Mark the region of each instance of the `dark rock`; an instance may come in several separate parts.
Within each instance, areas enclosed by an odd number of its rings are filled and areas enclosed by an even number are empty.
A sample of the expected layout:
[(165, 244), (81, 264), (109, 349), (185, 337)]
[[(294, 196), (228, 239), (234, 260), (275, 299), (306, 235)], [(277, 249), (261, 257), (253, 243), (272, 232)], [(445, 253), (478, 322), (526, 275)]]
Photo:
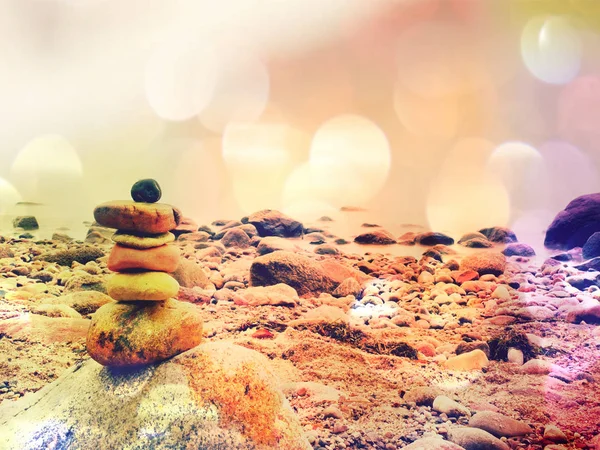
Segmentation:
[(492, 227), (479, 230), (479, 232), (486, 236), (490, 241), (497, 243), (510, 243), (517, 242), (518, 240), (514, 232), (506, 227)]
[(493, 247), (494, 244), (486, 238), (473, 238), (463, 242), (462, 245), (469, 248), (489, 248)]
[(207, 225), (202, 225), (198, 227), (197, 231), (202, 232), (204, 232), (210, 235), (210, 236), (214, 236), (215, 232)]
[(576, 266), (574, 267), (576, 268), (583, 271), (591, 270), (600, 271), (600, 257), (596, 257), (583, 263)]
[(598, 286), (598, 278), (599, 278), (598, 274), (584, 274), (582, 275), (578, 275), (567, 277), (565, 281), (572, 285), (574, 287), (582, 291), (586, 289), (591, 286)]
[(361, 224), (361, 227), (366, 228), (375, 228), (380, 227), (380, 225), (372, 223), (365, 223)]
[(426, 232), (417, 235), (415, 239), (416, 243), (422, 245), (431, 246), (439, 244), (448, 245), (454, 245), (454, 239), (442, 233), (436, 232)]
[(582, 255), (584, 259), (589, 259), (594, 258), (600, 256), (600, 232), (596, 232), (590, 236), (584, 245), (582, 251)]
[(396, 244), (396, 241), (392, 234), (385, 230), (381, 229), (363, 233), (355, 237), (354, 242), (361, 244), (388, 245)]
[(250, 247), (250, 237), (243, 230), (237, 227), (227, 230), (223, 237), (222, 236), (221, 242), (225, 247), (229, 247), (246, 248)]
[(547, 230), (544, 243), (545, 247), (556, 249), (566, 250), (576, 247), (582, 247), (593, 233), (600, 231), (600, 193), (594, 193), (580, 196), (570, 202), (563, 211), (559, 212)]
[(32, 230), (39, 229), (39, 225), (36, 218), (33, 216), (18, 216), (13, 221), (13, 227), (17, 228), (21, 228), (25, 230)]
[(18, 236), (20, 240), (21, 239), (33, 239), (34, 237), (34, 235), (30, 233), (26, 232), (26, 233), (21, 234)]
[(317, 227), (305, 227), (304, 230), (304, 234), (317, 233), (325, 233), (326, 235), (326, 231), (324, 229)]
[(521, 243), (512, 243), (507, 245), (505, 249), (501, 252), (506, 256), (514, 256), (531, 257), (535, 256), (535, 252), (533, 248), (527, 244)]
[(249, 223), (255, 226), (258, 232), (259, 236), (263, 237), (268, 236), (291, 237), (297, 237), (302, 236), (304, 229), (303, 224), (293, 219), (278, 211), (268, 209), (253, 213), (247, 218)]
[(134, 183), (131, 189), (131, 197), (135, 202), (139, 202), (154, 203), (160, 200), (162, 193), (161, 189), (157, 181), (153, 179), (142, 179)]
[(560, 253), (553, 256), (551, 258), (555, 260), (564, 262), (571, 261), (573, 258), (572, 254), (571, 254), (567, 252), (562, 252), (564, 253)]
[(105, 255), (104, 251), (99, 248), (86, 245), (77, 247), (71, 248), (48, 253), (42, 255), (37, 258), (46, 261), (56, 263), (63, 266), (71, 266), (74, 261), (84, 265), (88, 262), (93, 261), (104, 256)]
[(439, 251), (431, 249), (426, 251), (425, 251), (422, 256), (432, 258), (440, 262), (443, 262), (442, 258), (442, 254)]

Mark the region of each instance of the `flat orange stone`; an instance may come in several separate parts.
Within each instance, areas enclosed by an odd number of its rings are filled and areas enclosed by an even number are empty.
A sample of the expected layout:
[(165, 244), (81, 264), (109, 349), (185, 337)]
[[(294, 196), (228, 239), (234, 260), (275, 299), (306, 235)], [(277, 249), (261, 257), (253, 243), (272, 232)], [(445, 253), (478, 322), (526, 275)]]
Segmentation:
[(179, 263), (180, 254), (179, 248), (173, 245), (163, 245), (147, 249), (137, 249), (116, 244), (113, 248), (109, 256), (107, 265), (110, 271), (120, 272), (135, 269), (143, 269), (152, 271), (171, 272), (175, 271)]
[(129, 201), (112, 201), (101, 204), (94, 209), (94, 218), (100, 225), (111, 228), (127, 231), (150, 234), (155, 234), (164, 233), (177, 227), (181, 220), (181, 212), (176, 208), (170, 205), (159, 203), (145, 203)]

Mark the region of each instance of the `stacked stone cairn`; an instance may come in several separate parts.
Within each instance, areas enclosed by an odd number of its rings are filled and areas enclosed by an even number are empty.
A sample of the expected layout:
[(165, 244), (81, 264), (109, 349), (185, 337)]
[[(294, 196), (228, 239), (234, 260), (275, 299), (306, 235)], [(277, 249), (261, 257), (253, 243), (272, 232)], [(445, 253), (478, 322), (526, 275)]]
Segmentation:
[(182, 215), (178, 209), (166, 204), (157, 203), (161, 196), (161, 188), (155, 180), (145, 179), (137, 182), (132, 187), (131, 194), (134, 201), (112, 201), (97, 206), (94, 211), (95, 220), (102, 226), (117, 229), (112, 239), (115, 243), (108, 259), (108, 269), (115, 272), (107, 282), (107, 294), (117, 301), (104, 305), (94, 314), (87, 337), (87, 350), (91, 357), (102, 365), (116, 367), (138, 366), (159, 362), (197, 346), (201, 342), (202, 330), (202, 321), (196, 306), (175, 300), (179, 290), (179, 283), (170, 274), (176, 270), (179, 264), (179, 248), (172, 243), (176, 238), (170, 231), (178, 226)]

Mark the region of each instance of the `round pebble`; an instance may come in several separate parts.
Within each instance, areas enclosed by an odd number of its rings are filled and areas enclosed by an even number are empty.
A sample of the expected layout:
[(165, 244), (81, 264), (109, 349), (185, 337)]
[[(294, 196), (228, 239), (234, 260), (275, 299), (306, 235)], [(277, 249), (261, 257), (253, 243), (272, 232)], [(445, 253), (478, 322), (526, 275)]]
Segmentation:
[(162, 193), (161, 189), (157, 181), (153, 179), (143, 179), (134, 183), (131, 189), (131, 197), (135, 202), (139, 202), (154, 203), (160, 200)]

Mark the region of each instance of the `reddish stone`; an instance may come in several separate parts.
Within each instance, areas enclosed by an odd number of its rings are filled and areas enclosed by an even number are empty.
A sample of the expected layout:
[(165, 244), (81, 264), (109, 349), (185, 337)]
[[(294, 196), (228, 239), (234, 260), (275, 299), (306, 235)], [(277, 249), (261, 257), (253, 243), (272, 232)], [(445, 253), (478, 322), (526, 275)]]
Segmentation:
[(273, 333), (266, 329), (263, 328), (256, 330), (252, 335), (253, 338), (262, 339), (273, 339), (274, 337)]
[(479, 276), (478, 272), (473, 270), (465, 270), (452, 275), (454, 279), (455, 279), (458, 284), (461, 284), (467, 281), (478, 280)]
[(173, 272), (177, 269), (179, 263), (180, 255), (178, 247), (171, 245), (164, 245), (157, 247), (146, 249), (137, 249), (123, 246), (116, 244), (110, 253), (107, 265), (110, 271), (120, 272), (135, 269), (143, 269), (152, 271)]

